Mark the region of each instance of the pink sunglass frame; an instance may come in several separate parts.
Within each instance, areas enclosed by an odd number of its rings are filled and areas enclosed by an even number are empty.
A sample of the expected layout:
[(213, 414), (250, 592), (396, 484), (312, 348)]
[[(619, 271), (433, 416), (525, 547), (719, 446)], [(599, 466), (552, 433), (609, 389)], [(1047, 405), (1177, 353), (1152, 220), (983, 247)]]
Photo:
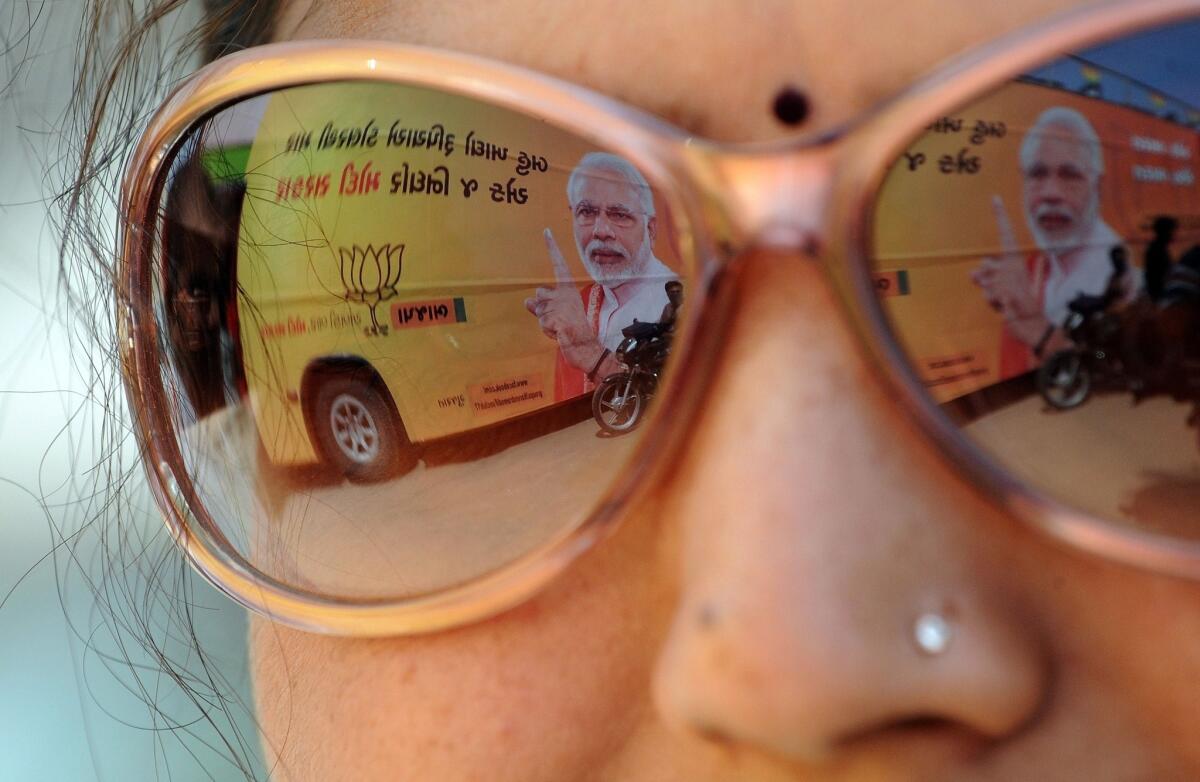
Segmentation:
[[(612, 529), (626, 507), (675, 451), (703, 398), (728, 312), (707, 311), (702, 325), (698, 316), (709, 289), (742, 253), (755, 249), (792, 253), (799, 262), (819, 262), (872, 361), (936, 448), (973, 484), (1016, 517), (1073, 546), (1112, 559), (1178, 576), (1200, 579), (1200, 546), (1114, 526), (1052, 500), (1012, 477), (981, 452), (938, 409), (911, 370), (882, 315), (869, 273), (868, 251), (873, 201), (888, 167), (929, 122), (1042, 62), (1136, 29), (1200, 15), (1200, 0), (1120, 0), (1065, 14), (1000, 39), (954, 61), (847, 128), (824, 137), (758, 145), (723, 146), (692, 137), (676, 128), (589, 90), (520, 69), (466, 56), (381, 42), (288, 43), (259, 47), (222, 59), (201, 70), (172, 95), (151, 121), (129, 163), (122, 199), (118, 283), (118, 339), (133, 418), (153, 490), (170, 529), (200, 572), (239, 603), (280, 621), (306, 630), (356, 636), (378, 636), (430, 632), (486, 618), (526, 600)], [(197, 122), (240, 99), (283, 87), (343, 80), (390, 82), (443, 90), (536, 117), (627, 158), (644, 173), (680, 220), (682, 247), (697, 263), (683, 333), (689, 336), (659, 402), (675, 412), (656, 420), (624, 472), (590, 518), (504, 568), (448, 590), (411, 599), (355, 602), (312, 595), (265, 579), (206, 532), (207, 512), (197, 501), (178, 444), (169, 397), (161, 379), (160, 339), (154, 317), (153, 243), (164, 177), (180, 144)]]

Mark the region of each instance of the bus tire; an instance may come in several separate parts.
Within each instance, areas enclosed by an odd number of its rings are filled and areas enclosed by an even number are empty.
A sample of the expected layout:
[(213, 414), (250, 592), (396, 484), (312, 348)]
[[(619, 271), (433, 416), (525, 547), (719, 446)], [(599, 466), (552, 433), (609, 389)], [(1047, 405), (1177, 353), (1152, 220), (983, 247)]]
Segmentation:
[(416, 462), (416, 453), (394, 408), (379, 382), (372, 376), (361, 371), (347, 371), (333, 374), (323, 379), (316, 388), (310, 425), (323, 459), (333, 470), (356, 482), (371, 482), (393, 477), (412, 468)]

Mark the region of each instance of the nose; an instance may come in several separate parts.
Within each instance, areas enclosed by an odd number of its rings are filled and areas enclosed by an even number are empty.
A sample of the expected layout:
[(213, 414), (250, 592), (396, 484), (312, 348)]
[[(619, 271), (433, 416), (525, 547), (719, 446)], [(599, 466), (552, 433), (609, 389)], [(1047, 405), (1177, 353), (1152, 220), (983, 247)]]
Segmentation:
[(602, 240), (607, 240), (615, 237), (614, 227), (603, 210), (601, 210), (597, 216), (593, 225), (592, 231), (594, 238)]
[[(760, 253), (738, 260), (727, 284), (737, 314), (704, 409), (684, 449), (687, 456), (667, 488), (668, 523), (677, 524), (682, 543), (681, 597), (655, 672), (654, 695), (663, 718), (681, 731), (752, 745), (778, 756), (810, 760), (855, 747), (867, 739), (918, 725), (952, 726), (950, 734), (985, 741), (1020, 729), (1043, 701), (1046, 669), (1039, 637), (1005, 580), (1006, 550), (986, 533), (1009, 522), (955, 478), (891, 403), (855, 347), (817, 266), (783, 253)], [(944, 619), (944, 644), (920, 644), (916, 632), (921, 616)]]
[(1041, 202), (1055, 204), (1062, 202), (1064, 197), (1063, 192), (1063, 184), (1057, 177), (1049, 176), (1040, 182), (1037, 191), (1037, 200)]

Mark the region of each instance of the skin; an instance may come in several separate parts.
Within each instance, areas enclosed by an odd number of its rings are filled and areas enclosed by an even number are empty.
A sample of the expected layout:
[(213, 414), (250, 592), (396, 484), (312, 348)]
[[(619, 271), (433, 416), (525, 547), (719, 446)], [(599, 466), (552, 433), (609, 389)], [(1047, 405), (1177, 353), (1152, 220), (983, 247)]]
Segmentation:
[(1024, 176), (1024, 199), (1028, 218), (1055, 247), (1071, 247), (1070, 240), (1080, 241), (1083, 232), (1090, 226), (1086, 222), (1090, 208), (1098, 196), (1100, 184), (1099, 177), (1089, 171), (1087, 151), (1080, 141), (1066, 135), (1066, 129), (1039, 142), (1033, 164)]
[[(574, 222), (574, 236), (581, 255), (587, 258), (606, 280), (631, 267), (635, 269), (646, 262), (656, 233), (656, 218), (641, 215), (636, 189), (631, 185), (601, 177), (587, 177), (579, 191), (579, 204), (586, 204), (600, 211), (591, 225)], [(636, 217), (635, 222), (628, 226), (620, 226), (608, 218), (606, 211), (615, 208)]]
[[(671, 472), (630, 511), (622, 527), (533, 600), (499, 617), (454, 631), (418, 638), (351, 640), (300, 633), (254, 618), (250, 633), (255, 685), (268, 758), (277, 758), (279, 778), (298, 780), (835, 780), (1185, 780), (1199, 776), (1200, 587), (1075, 552), (1022, 525), (979, 495), (921, 437), (865, 363), (816, 265), (796, 254), (758, 253), (746, 258), (728, 294), (735, 312), (703, 411)], [(855, 117), (948, 55), (1072, 3), (1031, 0), (969, 4), (943, 0), (725, 3), (664, 0), (646, 2), (339, 2), (327, 0), (315, 7), (292, 6), (281, 22), (281, 38), (381, 37), (472, 52), (536, 68), (623, 99), (703, 135), (725, 140), (762, 140), (788, 133), (768, 111), (775, 92), (787, 83), (807, 91), (814, 109), (805, 130), (818, 131)], [(957, 634), (945, 655), (922, 656), (910, 640), (913, 620), (927, 610), (951, 617)], [(596, 46), (598, 32), (621, 46)], [(554, 46), (529, 46), (532, 34)]]

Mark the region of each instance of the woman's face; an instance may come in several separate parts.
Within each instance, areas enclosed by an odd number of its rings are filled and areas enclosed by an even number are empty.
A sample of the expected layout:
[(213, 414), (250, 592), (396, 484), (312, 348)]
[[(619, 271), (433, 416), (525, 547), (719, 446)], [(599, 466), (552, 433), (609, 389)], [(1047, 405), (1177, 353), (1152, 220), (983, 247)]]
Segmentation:
[[(669, 479), (629, 515), (622, 527), (531, 602), (487, 622), (427, 637), (354, 641), (300, 633), (256, 618), (251, 637), (258, 705), (269, 754), (290, 779), (559, 780), (1135, 780), (1196, 779), (1199, 773), (1200, 588), (1064, 549), (1007, 516), (966, 485), (920, 438), (865, 364), (816, 265), (800, 256), (764, 253), (746, 259), (734, 322), (704, 410)], [(791, 85), (812, 101), (805, 130), (826, 129), (852, 119), (956, 51), (1037, 19), (1075, 0), (964, 3), (945, 0), (764, 0), (750, 4), (677, 0), (543, 1), (297, 0), (280, 19), (279, 38), (383, 38), (475, 53), (544, 71), (638, 106), (702, 136), (729, 141), (763, 140), (790, 132), (770, 112), (776, 93)], [(913, 622), (928, 611), (949, 618), (954, 634), (944, 654), (924, 655), (913, 642)]]

